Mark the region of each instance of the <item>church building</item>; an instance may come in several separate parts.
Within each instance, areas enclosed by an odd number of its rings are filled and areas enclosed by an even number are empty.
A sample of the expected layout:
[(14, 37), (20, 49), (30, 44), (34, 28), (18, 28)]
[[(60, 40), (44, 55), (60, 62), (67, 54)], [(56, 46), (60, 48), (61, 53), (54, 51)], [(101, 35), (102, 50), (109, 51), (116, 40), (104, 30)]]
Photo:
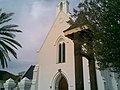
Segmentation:
[[(59, 4), (57, 5), (56, 18), (45, 40), (43, 44), (38, 53), (38, 63), (35, 67), (33, 76), (32, 85), (33, 85), (31, 90), (76, 90), (75, 73), (75, 63), (74, 48), (74, 44), (72, 40), (66, 37), (65, 36), (63, 31), (69, 28), (70, 26), (67, 22), (71, 16), (70, 17), (69, 10), (69, 4), (68, 0), (61, 0)], [(106, 70), (107, 71), (102, 71), (102, 72), (96, 69), (96, 73), (97, 79), (98, 90), (120, 90), (119, 87), (117, 80), (114, 76), (114, 74)], [(88, 65), (88, 61), (86, 58), (82, 57), (83, 61), (83, 74), (84, 86), (84, 90), (91, 90), (90, 87), (90, 81)]]

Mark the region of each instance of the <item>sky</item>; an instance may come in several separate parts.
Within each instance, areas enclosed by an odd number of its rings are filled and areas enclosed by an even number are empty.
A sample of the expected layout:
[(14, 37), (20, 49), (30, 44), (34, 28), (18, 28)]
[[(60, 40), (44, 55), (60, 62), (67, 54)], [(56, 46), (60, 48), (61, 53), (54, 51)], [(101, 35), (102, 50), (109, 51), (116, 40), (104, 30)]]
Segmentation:
[[(21, 43), (21, 44), (23, 48), (19, 48), (17, 51), (18, 55), (18, 59), (17, 60), (12, 57), (11, 56), (12, 61), (10, 62), (8, 62), (8, 67), (9, 68), (3, 69), (15, 74), (16, 74), (22, 71), (26, 71), (31, 65), (35, 65), (36, 64), (38, 59), (37, 56), (37, 52), (43, 43), (43, 42), (53, 23), (55, 19), (56, 11), (56, 5), (62, 0), (0, 0), (0, 8), (2, 8), (2, 11), (7, 12), (13, 12), (15, 13), (12, 18), (13, 18), (11, 22), (10, 23), (19, 25), (18, 29), (22, 30), (22, 33), (17, 34), (17, 36), (16, 38), (19, 43)], [(70, 3), (70, 12), (74, 11), (73, 10), (73, 8), (76, 8), (80, 0), (68, 0)]]

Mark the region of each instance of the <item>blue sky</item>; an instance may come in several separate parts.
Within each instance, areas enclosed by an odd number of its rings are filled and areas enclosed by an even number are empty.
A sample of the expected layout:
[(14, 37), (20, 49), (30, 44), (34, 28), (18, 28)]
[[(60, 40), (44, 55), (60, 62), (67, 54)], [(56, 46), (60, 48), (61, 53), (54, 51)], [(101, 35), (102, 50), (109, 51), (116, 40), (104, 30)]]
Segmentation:
[[(0, 9), (1, 7), (3, 11), (10, 12), (14, 12), (13, 19), (11, 22), (11, 23), (19, 25), (19, 29), (20, 29), (24, 32), (20, 34), (17, 34), (17, 40), (22, 44), (23, 48), (18, 50), (17, 52), (18, 54), (18, 58), (16, 61), (15, 59), (11, 57), (12, 59), (12, 61), (11, 62), (7, 62), (9, 63), (9, 67), (6, 69), (4, 70), (7, 70), (13, 73), (17, 73), (21, 71), (27, 70), (28, 69), (30, 65), (32, 65), (36, 64), (37, 60), (37, 51), (41, 46), (47, 34), (50, 29), (51, 26), (55, 19), (56, 9), (56, 5), (62, 0), (0, 0)], [(72, 13), (72, 8), (77, 6), (80, 0), (68, 0), (70, 3), (70, 10)]]

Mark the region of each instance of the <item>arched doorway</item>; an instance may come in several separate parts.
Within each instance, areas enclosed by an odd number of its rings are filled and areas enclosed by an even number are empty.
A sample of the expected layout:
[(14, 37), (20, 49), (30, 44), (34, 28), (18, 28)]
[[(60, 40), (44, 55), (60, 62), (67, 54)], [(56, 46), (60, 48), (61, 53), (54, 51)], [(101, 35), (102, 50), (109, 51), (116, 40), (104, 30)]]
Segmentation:
[(68, 84), (65, 78), (64, 77), (60, 77), (62, 78), (59, 80), (58, 90), (68, 90)]
[(66, 78), (61, 74), (61, 76), (60, 74), (56, 80), (55, 85), (55, 90), (68, 90), (68, 83)]

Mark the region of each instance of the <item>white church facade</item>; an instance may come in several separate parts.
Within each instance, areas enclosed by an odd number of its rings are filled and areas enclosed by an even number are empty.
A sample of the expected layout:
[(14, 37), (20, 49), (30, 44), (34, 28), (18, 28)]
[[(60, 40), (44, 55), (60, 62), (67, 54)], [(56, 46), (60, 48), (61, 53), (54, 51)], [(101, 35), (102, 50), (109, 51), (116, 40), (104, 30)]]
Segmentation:
[[(38, 63), (35, 68), (34, 71), (31, 90), (75, 90), (76, 86), (75, 81), (75, 63), (74, 48), (74, 44), (72, 40), (66, 37), (65, 36), (63, 32), (65, 30), (71, 26), (66, 22), (69, 21), (70, 14), (69, 13), (69, 2), (66, 0), (61, 0), (57, 7), (57, 15), (55, 20), (44, 42), (38, 53)], [(106, 70), (107, 71), (102, 71), (102, 72), (96, 69), (97, 82), (98, 86), (98, 90), (120, 90), (118, 81), (115, 77), (114, 73), (112, 73)], [(87, 59), (83, 57), (83, 73), (84, 79), (83, 77), (84, 83), (84, 90), (91, 90), (90, 87), (90, 81), (88, 65), (88, 61)]]

